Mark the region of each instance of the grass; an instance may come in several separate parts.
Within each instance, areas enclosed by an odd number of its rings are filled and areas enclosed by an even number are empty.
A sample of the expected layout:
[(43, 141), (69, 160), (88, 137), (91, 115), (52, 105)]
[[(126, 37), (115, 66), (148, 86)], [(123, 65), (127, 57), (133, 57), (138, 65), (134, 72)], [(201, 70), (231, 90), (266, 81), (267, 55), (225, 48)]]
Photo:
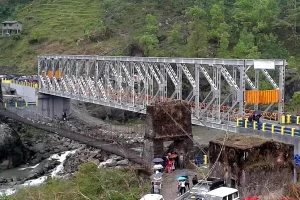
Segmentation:
[[(31, 3), (19, 9), (12, 19), (21, 21), (23, 24), (23, 31), (20, 38), (8, 37), (0, 38), (0, 65), (18, 66), (21, 72), (28, 73), (36, 73), (37, 67), (37, 56), (41, 54), (94, 54), (101, 55), (105, 54), (116, 55), (124, 55), (126, 48), (136, 40), (136, 37), (144, 32), (145, 16), (148, 12), (154, 14), (158, 19), (163, 18), (165, 14), (163, 8), (158, 9), (154, 8), (156, 4), (151, 2), (139, 2), (116, 0), (89, 0), (85, 1), (77, 0), (33, 0)], [(101, 35), (106, 28), (112, 31), (112, 35), (108, 38), (100, 39), (96, 41), (89, 40), (94, 33), (98, 33)]]
[(50, 179), (43, 185), (36, 187), (27, 188), (10, 197), (6, 198), (8, 200), (16, 200), (39, 199), (50, 200), (54, 199), (61, 200), (87, 199), (96, 200), (127, 200), (140, 199), (142, 196), (150, 191), (150, 181), (145, 180), (138, 176), (134, 172), (127, 169), (98, 169), (96, 165), (92, 163), (84, 163), (72, 179)]

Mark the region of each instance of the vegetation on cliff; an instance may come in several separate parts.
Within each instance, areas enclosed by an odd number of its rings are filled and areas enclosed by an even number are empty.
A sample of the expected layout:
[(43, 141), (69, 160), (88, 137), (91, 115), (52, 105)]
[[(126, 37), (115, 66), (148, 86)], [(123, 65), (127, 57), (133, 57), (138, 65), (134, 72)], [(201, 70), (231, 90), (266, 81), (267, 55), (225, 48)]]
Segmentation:
[(45, 184), (38, 187), (31, 187), (22, 190), (15, 195), (5, 198), (8, 200), (15, 200), (40, 199), (49, 200), (55, 199), (62, 200), (86, 199), (109, 200), (128, 200), (139, 199), (142, 195), (150, 192), (150, 181), (142, 179), (142, 178), (136, 175), (136, 173), (127, 169), (108, 169), (104, 168), (98, 169), (96, 165), (92, 163), (84, 163), (79, 170), (74, 176), (74, 178), (68, 179), (49, 179)]
[(22, 35), (0, 39), (0, 65), (17, 65), (25, 72), (35, 72), (36, 56), (40, 54), (87, 54), (110, 55), (134, 55), (157, 56), (241, 58), (275, 58), (288, 59), (290, 67), (296, 67), (300, 52), (299, 34), (300, 32), (299, 25), (300, 14), (297, 1), (293, 0), (209, 0), (205, 1), (187, 0), (94, 0), (87, 1), (73, 0), (16, 0), (12, 1), (0, 0), (0, 20), (20, 20), (25, 25)]

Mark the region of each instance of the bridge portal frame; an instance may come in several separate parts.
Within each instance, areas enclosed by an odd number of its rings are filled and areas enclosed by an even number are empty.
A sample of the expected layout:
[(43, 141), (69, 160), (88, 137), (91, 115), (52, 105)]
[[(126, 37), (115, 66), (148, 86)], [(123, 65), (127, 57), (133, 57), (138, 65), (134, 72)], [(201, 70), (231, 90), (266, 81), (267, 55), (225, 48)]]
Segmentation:
[[(245, 97), (246, 83), (250, 86), (249, 88), (253, 90), (259, 90), (260, 73), (264, 75), (273, 88), (279, 90), (279, 100), (278, 104), (279, 122), (284, 109), (284, 90), (285, 70), (286, 64), (285, 60), (228, 59), (204, 58), (177, 58), (155, 57), (142, 57), (82, 55), (46, 55), (38, 57), (38, 74), (41, 78), (39, 81), (39, 92), (117, 108), (141, 113), (145, 113), (146, 105), (150, 104), (156, 101), (163, 101), (176, 99), (185, 100), (193, 104), (192, 115), (193, 124), (205, 125), (204, 122), (219, 124), (225, 124), (231, 117), (237, 118), (245, 116)], [(254, 83), (246, 73), (252, 68), (253, 70), (255, 61), (262, 61), (273, 62), (279, 73), (277, 84), (266, 69), (255, 69)], [(211, 86), (206, 92), (200, 90), (200, 86), (205, 80)], [(221, 107), (227, 104), (228, 109), (222, 112)], [(188, 93), (183, 91), (183, 86), (189, 89)], [(270, 104), (266, 110), (270, 109), (275, 104)], [(226, 82), (228, 89), (224, 91), (224, 85)], [(52, 78), (47, 72), (52, 70)], [(58, 78), (53, 74), (58, 71)], [(255, 104), (254, 109), (259, 107)], [(205, 98), (200, 98), (204, 94)]]

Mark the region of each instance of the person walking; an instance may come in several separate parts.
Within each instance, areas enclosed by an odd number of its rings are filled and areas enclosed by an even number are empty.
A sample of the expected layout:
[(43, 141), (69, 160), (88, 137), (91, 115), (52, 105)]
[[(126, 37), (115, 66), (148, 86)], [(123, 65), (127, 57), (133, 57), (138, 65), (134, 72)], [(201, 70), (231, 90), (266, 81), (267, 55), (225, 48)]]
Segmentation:
[(170, 173), (172, 172), (172, 162), (173, 161), (169, 160), (167, 162), (167, 172)]
[(186, 192), (185, 181), (181, 181), (180, 184), (180, 195), (182, 195)]
[(192, 182), (193, 186), (199, 183), (198, 180), (198, 179), (197, 175), (195, 175), (192, 180)]
[(185, 179), (185, 185), (186, 187), (185, 187), (187, 191), (187, 187), (188, 189), (189, 191), (190, 189), (189, 177), (187, 177), (186, 181)]
[(180, 169), (183, 169), (184, 167), (184, 156), (182, 152), (179, 157), (180, 167)]

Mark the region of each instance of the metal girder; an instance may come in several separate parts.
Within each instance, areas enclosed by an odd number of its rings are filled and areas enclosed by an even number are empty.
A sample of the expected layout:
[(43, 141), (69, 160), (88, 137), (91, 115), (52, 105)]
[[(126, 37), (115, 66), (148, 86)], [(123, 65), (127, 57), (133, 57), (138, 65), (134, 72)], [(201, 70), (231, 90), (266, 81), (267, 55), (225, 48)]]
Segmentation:
[(221, 66), (221, 72), (223, 76), (229, 85), (235, 89), (237, 92), (239, 89), (239, 88), (236, 83), (235, 81), (230, 74), (227, 69), (223, 66)]
[(251, 89), (255, 90), (256, 88), (252, 81), (250, 79), (246, 73), (245, 75), (245, 79), (251, 88)]
[[(127, 110), (137, 112), (145, 113), (146, 106), (156, 101), (187, 100), (191, 105), (193, 114), (198, 117), (205, 116), (197, 121), (193, 118), (193, 123), (198, 124), (206, 124), (200, 120), (205, 120), (209, 123), (220, 123), (221, 119), (231, 114), (233, 109), (238, 108), (239, 116), (244, 116), (245, 84), (249, 84), (252, 89), (258, 89), (259, 84), (256, 76), (254, 85), (246, 73), (247, 69), (254, 67), (254, 60), (234, 59), (168, 58), (122, 57), (98, 56), (38, 56), (38, 74), (41, 78), (39, 83), (39, 92), (98, 104)], [(277, 60), (275, 63), (276, 67), (280, 67), (280, 71), (279, 89), (284, 90), (285, 61)], [(225, 93), (223, 86), (225, 82), (221, 77), (223, 77), (229, 85), (231, 89)], [(273, 80), (266, 70), (264, 72), (269, 81)], [(283, 111), (283, 100), (279, 104), (279, 110)], [(202, 101), (201, 97), (208, 93), (207, 97)], [(284, 93), (280, 92), (280, 99), (283, 99)], [(207, 88), (205, 82), (209, 83), (211, 87)], [(226, 106), (226, 110), (220, 110), (222, 106)], [(58, 75), (54, 72), (59, 71)], [(220, 116), (226, 112), (227, 114)]]
[(268, 70), (262, 69), (264, 70), (261, 70), (267, 79), (270, 83), (274, 89), (279, 89), (278, 85), (276, 83), (267, 71)]
[(200, 68), (203, 74), (208, 81), (211, 86), (214, 90), (217, 90), (217, 87), (214, 82), (211, 78), (209, 74), (205, 68), (201, 65), (199, 65)]
[(189, 71), (185, 64), (178, 64), (176, 65), (180, 65), (180, 66), (182, 69), (184, 73), (188, 79), (193, 88), (197, 87), (196, 86), (196, 85), (195, 81), (193, 77)]

